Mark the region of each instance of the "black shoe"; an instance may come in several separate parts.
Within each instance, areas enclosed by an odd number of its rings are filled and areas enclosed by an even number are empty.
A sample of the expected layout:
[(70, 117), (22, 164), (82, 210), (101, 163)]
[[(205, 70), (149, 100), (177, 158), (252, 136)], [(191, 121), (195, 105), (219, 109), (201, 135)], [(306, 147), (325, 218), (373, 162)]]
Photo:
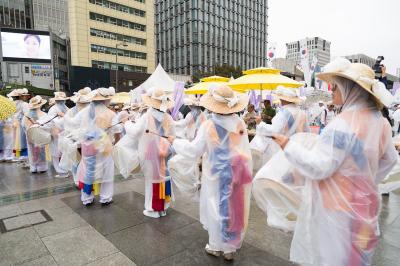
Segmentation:
[(94, 204), (94, 200), (91, 202), (83, 205), (86, 207), (89, 207), (93, 205)]
[(101, 205), (102, 207), (107, 206), (113, 203), (113, 200), (110, 201), (105, 203), (101, 203)]

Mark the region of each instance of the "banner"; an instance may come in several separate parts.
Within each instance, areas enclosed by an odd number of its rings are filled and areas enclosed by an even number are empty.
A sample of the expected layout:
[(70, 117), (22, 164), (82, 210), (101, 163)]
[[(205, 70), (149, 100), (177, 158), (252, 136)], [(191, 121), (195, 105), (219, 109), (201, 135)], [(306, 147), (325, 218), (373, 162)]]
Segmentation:
[(303, 71), (305, 81), (308, 86), (311, 86), (312, 76), (310, 65), (309, 52), (307, 44), (307, 39), (304, 39), (300, 41), (300, 65)]
[(268, 63), (268, 67), (272, 67), (272, 62), (276, 57), (276, 48), (277, 44), (276, 42), (272, 42), (268, 48), (267, 55)]

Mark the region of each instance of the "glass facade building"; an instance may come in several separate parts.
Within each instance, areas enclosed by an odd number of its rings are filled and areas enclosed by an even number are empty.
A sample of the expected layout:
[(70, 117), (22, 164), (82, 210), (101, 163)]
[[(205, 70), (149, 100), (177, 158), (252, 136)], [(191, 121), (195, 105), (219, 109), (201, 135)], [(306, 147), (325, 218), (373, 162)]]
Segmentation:
[(267, 54), (268, 0), (262, 0), (156, 0), (155, 5), (155, 24), (157, 61), (162, 64), (166, 71), (170, 73), (192, 75), (199, 71), (212, 71), (213, 65), (227, 64), (247, 69), (267, 65)]
[(39, 30), (50, 30), (54, 33), (61, 36), (68, 36), (68, 0), (32, 0), (33, 5), (34, 25), (34, 29)]
[(0, 0), (0, 26), (5, 27), (21, 29), (33, 29), (33, 19), (32, 4), (32, 0)]

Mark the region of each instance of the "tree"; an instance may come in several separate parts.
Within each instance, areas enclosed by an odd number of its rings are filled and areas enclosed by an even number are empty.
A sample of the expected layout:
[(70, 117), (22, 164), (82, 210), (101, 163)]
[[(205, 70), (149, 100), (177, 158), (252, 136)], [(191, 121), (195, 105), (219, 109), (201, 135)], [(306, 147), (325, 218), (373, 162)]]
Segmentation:
[(231, 65), (225, 64), (221, 64), (223, 65), (216, 65), (214, 66), (212, 71), (206, 72), (200, 72), (202, 71), (193, 74), (192, 79), (195, 83), (199, 82), (201, 78), (207, 77), (210, 76), (215, 76), (213, 75), (220, 76), (229, 78), (232, 77), (237, 78), (241, 76), (242, 76), (242, 71), (241, 67), (236, 67)]

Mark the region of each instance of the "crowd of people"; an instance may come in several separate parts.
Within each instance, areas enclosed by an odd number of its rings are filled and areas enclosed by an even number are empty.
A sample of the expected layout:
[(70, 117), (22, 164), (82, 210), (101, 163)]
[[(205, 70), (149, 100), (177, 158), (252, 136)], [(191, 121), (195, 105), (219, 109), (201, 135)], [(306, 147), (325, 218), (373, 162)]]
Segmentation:
[[(260, 110), (256, 110), (246, 94), (238, 93), (224, 85), (212, 88), (200, 98), (188, 97), (183, 102), (191, 111), (175, 120), (171, 115), (175, 103), (162, 88), (152, 88), (142, 95), (141, 103), (130, 103), (117, 110), (110, 108), (110, 101), (115, 92), (113, 88), (83, 89), (68, 98), (63, 92), (54, 92), (53, 105), (46, 113), (41, 110), (46, 101), (37, 95), (26, 102), (28, 91), (24, 89), (13, 90), (8, 96), (17, 104), (17, 111), (12, 118), (1, 122), (1, 159), (5, 161), (19, 161), (33, 173), (47, 172), (49, 160), (60, 179), (72, 175), (73, 182), (81, 191), (81, 203), (88, 207), (95, 203), (95, 196), (99, 195), (99, 202), (104, 206), (113, 203), (114, 165), (126, 178), (136, 169), (140, 169), (145, 178), (145, 201), (143, 215), (156, 219), (165, 216), (174, 199), (173, 184), (183, 193), (197, 196), (200, 206), (200, 221), (210, 237), (204, 251), (213, 256), (222, 256), (227, 260), (232, 260), (236, 252), (242, 245), (249, 219), (251, 194), (267, 216), (267, 225), (286, 231), (294, 231), (290, 254), (291, 261), (304, 265), (370, 265), (379, 239), (378, 219), (380, 207), (379, 183), (387, 177), (397, 162), (398, 154), (392, 139), (392, 128), (387, 119), (382, 116), (381, 108), (392, 106), (391, 95), (375, 78), (374, 71), (365, 65), (338, 59), (325, 67), (319, 78), (332, 85), (332, 102), (320, 102), (311, 111), (302, 104), (304, 99), (293, 89), (280, 86), (273, 93), (274, 98), (279, 100), (279, 106), (274, 106), (270, 100), (265, 100)], [(391, 114), (395, 121), (394, 131), (398, 132), (400, 117), (398, 109)], [(49, 143), (38, 144), (46, 133), (51, 137)], [(67, 99), (76, 104), (70, 110), (66, 105)]]

